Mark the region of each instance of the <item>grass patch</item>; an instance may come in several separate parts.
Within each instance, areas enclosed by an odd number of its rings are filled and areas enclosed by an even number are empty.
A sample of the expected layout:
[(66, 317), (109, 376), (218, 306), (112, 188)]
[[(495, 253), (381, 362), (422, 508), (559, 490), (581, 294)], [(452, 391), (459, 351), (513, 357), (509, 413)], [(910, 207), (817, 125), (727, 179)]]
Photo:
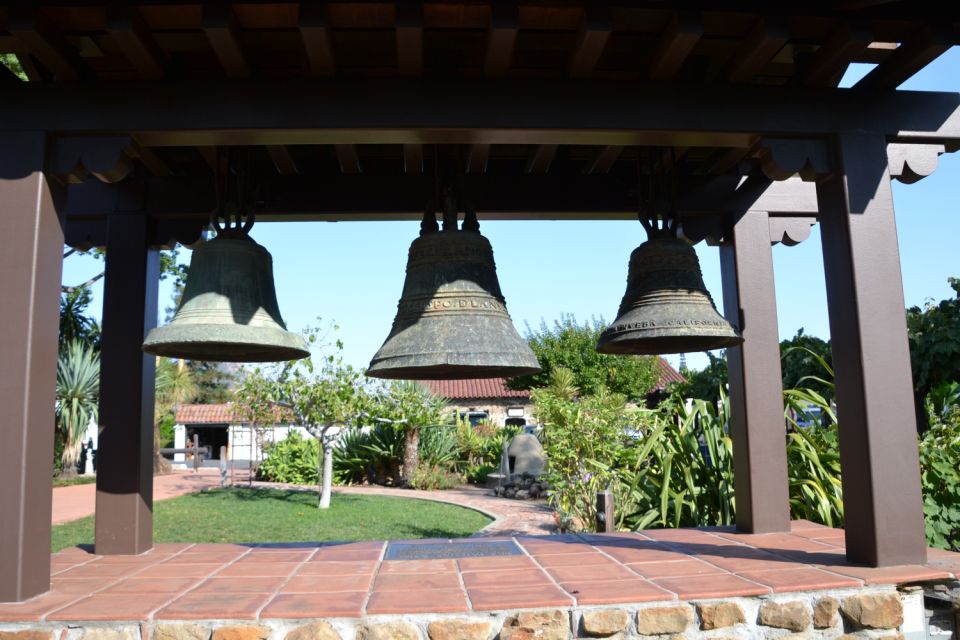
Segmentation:
[[(492, 521), (487, 516), (472, 510), (448, 504), (415, 499), (344, 494), (334, 495), (329, 510), (317, 509), (318, 494), (311, 492), (283, 490), (235, 488), (211, 490), (158, 502), (154, 506), (154, 541), (158, 543), (171, 542), (305, 542), (344, 541), (469, 536)], [(53, 552), (76, 544), (93, 544), (94, 519), (90, 517), (53, 526), (52, 546)]]
[(79, 475), (71, 477), (58, 477), (53, 479), (53, 488), (60, 487), (77, 485), (92, 484), (96, 482), (96, 476), (94, 475), (86, 476), (88, 475)]

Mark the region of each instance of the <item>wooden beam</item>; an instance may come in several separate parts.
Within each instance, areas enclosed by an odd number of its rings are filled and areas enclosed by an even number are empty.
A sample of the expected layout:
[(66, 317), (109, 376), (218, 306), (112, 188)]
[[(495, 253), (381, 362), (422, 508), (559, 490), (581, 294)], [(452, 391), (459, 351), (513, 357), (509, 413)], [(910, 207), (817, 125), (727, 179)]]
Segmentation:
[(872, 40), (872, 33), (865, 29), (853, 27), (845, 22), (837, 28), (820, 47), (806, 66), (800, 73), (802, 83), (808, 86), (835, 86), (837, 82), (851, 61), (869, 46)]
[(751, 82), (756, 75), (762, 72), (789, 39), (790, 34), (784, 22), (762, 16), (747, 34), (725, 70), (726, 78), (732, 82), (744, 83)]
[(228, 78), (247, 78), (250, 74), (250, 69), (240, 43), (239, 33), (231, 7), (225, 3), (203, 4), (203, 29)]
[(148, 27), (135, 7), (114, 4), (109, 6), (106, 24), (106, 30), (118, 47), (144, 79), (155, 79), (164, 77), (167, 73), (169, 63), (165, 54), (154, 39)]
[[(259, 178), (263, 201), (257, 216), (272, 220), (416, 220), (422, 215), (425, 194), (433, 193), (432, 173), (347, 174), (326, 176), (323, 190), (317, 190), (318, 176), (313, 174), (280, 176), (272, 172)], [(624, 195), (636, 188), (636, 179), (632, 172), (613, 171), (608, 174), (584, 175), (576, 171), (553, 171), (545, 175), (496, 172), (465, 174), (465, 186), (486, 218), (504, 220), (549, 219), (554, 216), (585, 220), (625, 220), (637, 218), (635, 199)], [(91, 180), (69, 186), (65, 210), (66, 220), (78, 222), (102, 219), (122, 201), (133, 201), (143, 212), (162, 220), (207, 219), (215, 204), (212, 176), (201, 171), (169, 178), (138, 177), (112, 184)], [(727, 214), (743, 203), (755, 205), (778, 215), (814, 217), (818, 210), (814, 184), (795, 179), (774, 183), (765, 189), (748, 191), (736, 176), (702, 179), (679, 194), (678, 208), (691, 219)]]
[(173, 171), (165, 161), (157, 155), (155, 151), (150, 148), (134, 142), (126, 152), (130, 157), (139, 160), (142, 165), (153, 175), (159, 177), (170, 176), (175, 175)]
[(487, 144), (474, 144), (469, 146), (465, 162), (465, 173), (478, 173), (482, 174), (486, 172), (489, 159), (490, 149), (491, 145)]
[(759, 145), (759, 140), (748, 147), (737, 147), (726, 149), (721, 149), (704, 163), (702, 171), (698, 172), (704, 175), (726, 175), (735, 171), (738, 165), (753, 154)]
[(335, 59), (333, 51), (331, 30), (328, 21), (327, 3), (303, 2), (300, 6), (299, 20), (298, 24), (306, 62), (307, 75), (318, 77), (335, 75)]
[(651, 80), (666, 80), (672, 78), (680, 68), (703, 34), (703, 26), (699, 16), (692, 14), (674, 14), (659, 40), (653, 63), (648, 74)]
[(609, 145), (600, 149), (584, 166), (582, 172), (584, 174), (603, 174), (608, 173), (614, 164), (619, 158), (624, 148), (625, 147)]
[(854, 85), (856, 89), (877, 90), (893, 90), (950, 48), (953, 43), (952, 39), (930, 27), (923, 27), (914, 37), (903, 43), (882, 62)]
[(301, 173), (300, 169), (291, 154), (289, 147), (282, 145), (267, 145), (266, 150), (278, 174), (283, 175), (293, 175)]
[(420, 76), (423, 72), (423, 34), (424, 10), (422, 0), (400, 0), (396, 6), (396, 18), (395, 27), (397, 48), (398, 72), (401, 76)]
[(71, 84), (23, 83), (0, 86), (0, 122), (14, 130), (55, 130), (62, 135), (133, 135), (146, 146), (212, 146), (228, 144), (526, 144), (725, 146), (748, 146), (756, 135), (789, 138), (819, 137), (842, 131), (873, 131), (885, 135), (889, 142), (944, 144), (948, 152), (960, 147), (960, 93), (895, 91), (877, 94), (839, 89), (718, 84), (707, 86), (682, 83), (630, 83), (597, 81), (470, 79), (466, 81), (373, 79), (325, 81), (283, 79), (237, 82), (233, 81)]
[(52, 20), (40, 8), (32, 13), (21, 15), (12, 15), (6, 28), (16, 39), (22, 48), (38, 59), (43, 66), (59, 80), (74, 81), (90, 77), (90, 73), (76, 49), (67, 43)]
[(359, 174), (363, 172), (361, 163), (355, 145), (349, 144), (334, 144), (335, 150), (342, 174)]
[(507, 74), (512, 60), (519, 24), (519, 11), (517, 5), (510, 3), (493, 3), (491, 7), (491, 21), (487, 39), (484, 67), (485, 75), (493, 77), (503, 76)]
[(525, 170), (526, 173), (544, 174), (548, 172), (551, 165), (556, 156), (559, 145), (555, 144), (544, 144), (537, 146), (527, 162)]
[(585, 9), (576, 44), (569, 64), (568, 73), (571, 77), (578, 78), (589, 77), (593, 72), (605, 48), (612, 31), (612, 25), (608, 8), (602, 4), (590, 3)]
[(198, 146), (196, 149), (213, 173), (216, 175), (219, 170), (218, 165), (218, 150), (216, 146)]
[(423, 173), (424, 169), (424, 161), (423, 146), (418, 144), (404, 144), (402, 148), (403, 150), (404, 172), (410, 174), (416, 174)]

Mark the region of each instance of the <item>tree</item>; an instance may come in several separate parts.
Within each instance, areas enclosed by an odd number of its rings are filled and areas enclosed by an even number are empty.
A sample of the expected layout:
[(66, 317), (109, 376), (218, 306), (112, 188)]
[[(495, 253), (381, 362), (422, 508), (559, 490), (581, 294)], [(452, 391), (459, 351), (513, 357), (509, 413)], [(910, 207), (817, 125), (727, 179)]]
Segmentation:
[(89, 424), (98, 419), (99, 386), (100, 382), (100, 363), (99, 356), (90, 345), (75, 340), (66, 344), (59, 356), (57, 370), (55, 416), (57, 431), (63, 443), (61, 475), (71, 476), (76, 474), (83, 437)]
[(27, 81), (28, 79), (17, 56), (12, 53), (0, 53), (0, 66), (5, 66), (11, 73), (22, 81)]
[(719, 357), (707, 351), (709, 362), (705, 368), (695, 371), (688, 370), (684, 375), (688, 381), (684, 383), (676, 383), (675, 390), (683, 397), (704, 400), (715, 404), (721, 398), (721, 387), (725, 388), (728, 381), (728, 369), (725, 349)]
[(602, 321), (579, 324), (571, 313), (555, 321), (552, 328), (542, 321), (538, 332), (533, 332), (528, 325), (526, 339), (539, 361), (542, 371), (535, 375), (518, 377), (507, 381), (510, 389), (525, 390), (549, 386), (552, 371), (561, 367), (571, 370), (574, 377), (574, 384), (586, 394), (595, 393), (604, 388), (614, 393), (625, 395), (629, 400), (638, 401), (655, 388), (659, 378), (659, 366), (657, 357), (611, 355), (598, 353), (595, 347), (604, 328)]
[(95, 350), (99, 350), (100, 330), (98, 323), (90, 316), (86, 312), (92, 300), (92, 293), (88, 287), (82, 287), (62, 292), (60, 302), (59, 337), (61, 346), (77, 340), (91, 345)]
[(914, 306), (907, 310), (907, 324), (914, 385), (915, 407), (917, 414), (918, 429), (922, 432), (929, 428), (930, 420), (926, 406), (927, 395), (940, 385), (960, 381), (960, 279), (950, 277), (948, 281), (956, 296), (936, 303), (929, 302), (922, 308)]
[[(284, 412), (289, 412), (293, 422), (304, 429), (319, 441), (323, 453), (319, 508), (329, 508), (332, 482), (333, 445), (341, 429), (357, 426), (369, 407), (369, 394), (362, 373), (343, 363), (339, 354), (326, 356), (320, 369), (315, 369), (312, 358), (282, 365), (278, 373), (272, 377), (257, 369), (249, 373), (236, 393), (235, 410), (238, 416), (249, 422), (254, 429), (276, 424), (282, 421)], [(316, 333), (308, 329), (307, 339), (310, 344), (316, 343)], [(342, 350), (342, 343), (337, 341), (337, 348)]]
[(833, 395), (832, 385), (826, 384), (819, 379), (824, 377), (824, 369), (820, 359), (832, 368), (832, 353), (831, 342), (804, 333), (804, 329), (800, 328), (795, 336), (789, 340), (785, 340), (780, 343), (781, 363), (784, 389), (796, 388), (800, 386), (815, 390), (829, 400)]
[(413, 381), (394, 381), (377, 396), (377, 402), (371, 408), (371, 416), (375, 421), (390, 424), (404, 432), (403, 466), (400, 480), (402, 485), (407, 486), (419, 466), (419, 452), (420, 430), (424, 427), (438, 425), (443, 421), (442, 413), (447, 403), (445, 399), (435, 395), (423, 385)]
[(154, 462), (153, 467), (155, 473), (164, 473), (169, 472), (170, 466), (166, 459), (160, 454), (161, 436), (160, 431), (161, 423), (166, 416), (175, 412), (180, 404), (190, 402), (197, 396), (198, 388), (194, 381), (190, 370), (186, 365), (185, 361), (162, 357), (157, 360), (155, 379), (154, 430)]

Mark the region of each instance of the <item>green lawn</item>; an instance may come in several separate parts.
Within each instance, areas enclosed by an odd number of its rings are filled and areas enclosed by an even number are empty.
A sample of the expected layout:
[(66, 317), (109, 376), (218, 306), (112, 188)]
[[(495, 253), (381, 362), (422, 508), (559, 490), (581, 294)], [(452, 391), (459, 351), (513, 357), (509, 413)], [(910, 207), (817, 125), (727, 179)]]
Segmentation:
[(66, 477), (57, 477), (53, 479), (53, 486), (56, 487), (71, 486), (76, 485), (91, 484), (96, 482), (96, 476), (94, 475), (87, 476), (83, 475), (76, 475), (78, 476)]
[[(329, 510), (317, 509), (317, 494), (312, 492), (264, 489), (217, 489), (157, 502), (154, 507), (154, 542), (294, 542), (341, 541), (468, 536), (488, 524), (491, 519), (475, 511), (453, 505), (415, 499), (356, 495), (334, 495)], [(79, 544), (93, 544), (93, 516), (53, 527), (52, 547), (54, 551)]]

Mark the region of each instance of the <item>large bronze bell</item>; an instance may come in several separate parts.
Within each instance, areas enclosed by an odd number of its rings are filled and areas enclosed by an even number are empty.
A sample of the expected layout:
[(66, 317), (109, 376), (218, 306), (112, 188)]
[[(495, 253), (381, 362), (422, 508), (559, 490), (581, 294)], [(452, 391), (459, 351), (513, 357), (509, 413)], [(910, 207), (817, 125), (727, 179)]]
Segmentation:
[(300, 335), (287, 331), (279, 311), (275, 293), (271, 254), (249, 237), (247, 231), (252, 221), (244, 227), (222, 228), (213, 240), (203, 243), (193, 251), (186, 285), (173, 320), (167, 325), (153, 329), (148, 335), (142, 347), (143, 351), (155, 355), (193, 360), (233, 362), (267, 362), (300, 359), (309, 355), (307, 344)]
[(697, 255), (693, 247), (684, 240), (674, 237), (659, 237), (655, 235), (631, 252), (627, 290), (621, 302), (617, 319), (602, 332), (597, 347), (598, 352), (610, 354), (642, 354), (647, 355), (705, 351), (739, 345), (743, 340), (736, 329), (719, 314), (704, 284)]
[(374, 377), (396, 379), (457, 379), (507, 377), (537, 373), (540, 369), (535, 355), (513, 327), (497, 278), (491, 245), (480, 232), (475, 215), (468, 210), (462, 231), (457, 229), (455, 204), (448, 197), (443, 230), (438, 232), (433, 212), (425, 215), (421, 234), (410, 246), (404, 286), (391, 332), (370, 363), (367, 374)]

